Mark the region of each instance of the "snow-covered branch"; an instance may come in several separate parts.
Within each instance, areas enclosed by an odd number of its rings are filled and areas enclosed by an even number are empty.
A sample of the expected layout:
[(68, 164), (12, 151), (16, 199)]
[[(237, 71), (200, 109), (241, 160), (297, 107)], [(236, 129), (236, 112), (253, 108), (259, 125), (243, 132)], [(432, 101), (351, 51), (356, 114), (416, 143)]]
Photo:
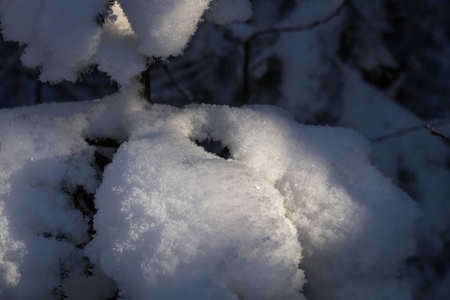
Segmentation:
[(338, 6), (327, 15), (325, 17), (317, 19), (314, 21), (307, 24), (297, 26), (287, 27), (278, 27), (268, 28), (256, 31), (247, 38), (245, 40), (243, 43), (243, 68), (242, 72), (243, 76), (242, 83), (242, 103), (248, 103), (249, 97), (250, 96), (249, 83), (250, 77), (249, 72), (249, 68), (251, 61), (251, 46), (254, 41), (262, 36), (270, 34), (291, 33), (305, 31), (310, 30), (318, 26), (326, 23), (338, 15), (345, 6), (349, 0), (342, 0)]

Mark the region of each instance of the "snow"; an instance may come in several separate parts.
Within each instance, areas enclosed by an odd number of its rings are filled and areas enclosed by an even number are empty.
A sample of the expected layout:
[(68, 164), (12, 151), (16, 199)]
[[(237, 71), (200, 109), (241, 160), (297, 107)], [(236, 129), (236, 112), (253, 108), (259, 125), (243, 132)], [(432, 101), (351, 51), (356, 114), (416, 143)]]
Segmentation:
[[(369, 143), (350, 129), (299, 125), (279, 109), (268, 106), (249, 106), (241, 108), (205, 105), (191, 105), (181, 109), (160, 105), (147, 105), (131, 87), (126, 94), (120, 93), (96, 102), (54, 104), (0, 111), (0, 181), (0, 224), (1, 228), (0, 267), (0, 298), (5, 299), (46, 299), (57, 293), (81, 297), (83, 290), (104, 286), (103, 292), (83, 293), (92, 298), (115, 294), (117, 288), (125, 299), (305, 299), (412, 299), (409, 280), (400, 276), (405, 261), (415, 250), (414, 234), (418, 211), (412, 200), (371, 165)], [(98, 174), (95, 159), (96, 146), (86, 141), (102, 138), (113, 138), (121, 144), (103, 174)], [(74, 204), (75, 192), (80, 187), (94, 196), (97, 211), (93, 219), (93, 233), (90, 229), (90, 218)], [(231, 157), (226, 160), (206, 151), (194, 142), (214, 140), (229, 148)], [(87, 269), (94, 273), (92, 277), (85, 275)]]
[[(261, 28), (309, 25), (330, 15), (343, 1), (294, 1), (282, 6), (273, 1), (223, 0), (122, 0), (111, 3), (105, 0), (86, 1), (0, 0), (1, 34), (26, 46), (21, 59), (26, 66), (39, 68), (43, 81), (75, 80), (94, 65), (122, 87), (117, 94), (95, 102), (44, 105), (0, 112), (0, 299), (104, 299), (114, 297), (130, 299), (412, 299), (413, 288), (409, 276), (421, 282), (437, 281), (432, 263), (445, 248), (444, 237), (450, 226), (446, 214), (450, 209), (447, 199), (450, 173), (441, 166), (446, 164), (446, 149), (430, 135), (406, 136), (373, 144), (373, 154), (369, 142), (350, 129), (298, 125), (286, 112), (269, 106), (248, 106), (240, 108), (193, 104), (182, 109), (159, 105), (149, 105), (140, 99), (133, 80), (155, 59), (181, 55), (203, 19), (218, 24), (204, 24), (190, 55), (207, 65), (206, 55), (219, 54), (239, 58), (235, 50), (214, 33), (222, 29), (232, 40), (244, 40)], [(351, 68), (371, 70), (383, 65), (394, 67), (396, 63), (380, 41), (388, 30), (384, 8), (377, 2), (364, 1), (353, 4), (328, 23), (308, 31), (262, 37), (252, 45), (250, 71), (259, 80), (275, 69), (275, 93), (252, 93), (251, 103), (275, 103), (287, 109), (298, 120), (309, 121), (325, 113), (374, 140), (379, 136), (422, 123), (419, 119), (394, 103), (385, 94), (368, 87)], [(209, 141), (218, 142), (230, 151), (230, 158), (221, 158), (200, 146)], [(233, 91), (219, 77), (219, 87), (210, 95), (219, 95), (223, 103), (231, 103)], [(341, 50), (342, 32), (354, 28), (355, 46)], [(371, 165), (371, 156), (379, 168), (418, 200), (417, 204)], [(436, 286), (433, 297), (438, 298), (447, 292), (448, 275)], [(426, 263), (405, 270), (405, 260), (415, 254)], [(336, 52), (353, 51), (346, 67)], [(252, 22), (223, 28), (226, 24), (248, 20), (254, 9), (256, 16)], [(216, 79), (199, 66), (206, 83)], [(419, 206), (424, 217), (416, 229)], [(415, 235), (421, 245), (415, 253)], [(348, 15), (362, 19), (354, 22)], [(240, 73), (230, 71), (238, 79)]]
[[(446, 182), (450, 179), (450, 172), (444, 167), (447, 159), (446, 149), (441, 141), (424, 130), (421, 132), (408, 134), (376, 143), (374, 145), (374, 160), (383, 172), (395, 178), (399, 168), (406, 174), (410, 174), (409, 182), (403, 182), (407, 187), (410, 194), (417, 198), (423, 215), (418, 231), (418, 236), (423, 246), (419, 251), (427, 255), (434, 255), (441, 251), (442, 245), (441, 235), (444, 235), (450, 224), (445, 216), (450, 207), (447, 200), (448, 190)], [(340, 125), (354, 128), (363, 134), (372, 139), (389, 134), (408, 127), (423, 126), (423, 121), (390, 100), (386, 95), (371, 88), (363, 83), (361, 78), (355, 72), (345, 68), (346, 87), (344, 91), (346, 101)], [(375, 123), (372, 118), (377, 120)]]
[(113, 16), (106, 19), (102, 29), (102, 39), (92, 60), (97, 64), (99, 69), (105, 72), (115, 79), (120, 86), (127, 87), (131, 78), (146, 68), (146, 57), (136, 51), (139, 41), (137, 36), (119, 4), (116, 1), (112, 8)]
[(208, 7), (210, 0), (170, 0), (164, 1), (152, 0), (148, 1), (140, 0), (136, 1), (122, 0), (121, 5), (131, 24), (134, 30), (139, 37), (140, 42), (137, 51), (149, 57), (166, 57), (170, 55), (179, 55), (187, 43), (190, 37), (196, 29), (198, 23), (203, 13)]
[[(24, 109), (21, 114), (8, 113), (2, 112), (1, 151), (0, 157), (2, 178), (1, 177), (2, 244), (1, 259), (2, 278), (1, 293), (3, 299), (30, 299), (43, 290), (51, 290), (57, 286), (60, 279), (60, 267), (68, 267), (81, 259), (81, 252), (74, 246), (87, 238), (86, 231), (87, 227), (80, 212), (71, 207), (64, 189), (79, 184), (91, 189), (96, 186), (84, 181), (94, 174), (88, 159), (92, 153), (87, 149), (79, 131), (85, 122), (80, 115), (71, 115), (66, 118), (32, 114)], [(57, 241), (56, 235), (65, 236), (64, 240)], [(51, 235), (55, 238), (45, 238)], [(34, 126), (39, 123), (39, 128)]]
[[(41, 80), (57, 82), (63, 79), (74, 81), (77, 73), (83, 70), (94, 53), (99, 42), (101, 32), (95, 21), (96, 14), (102, 8), (103, 0), (89, 1), (81, 1), (71, 0), (62, 2), (46, 1), (1, 1), (1, 15), (2, 31), (7, 39), (15, 40), (28, 45), (21, 59), (25, 65), (31, 67), (42, 67)], [(29, 16), (29, 12), (33, 12), (33, 16)]]
[[(144, 299), (146, 295), (154, 295), (154, 299), (237, 299), (235, 295), (241, 295), (247, 299), (288, 299), (295, 296), (302, 284), (302, 274), (297, 268), (300, 258), (301, 249), (295, 238), (296, 233), (291, 223), (284, 218), (283, 199), (275, 188), (258, 178), (252, 178), (252, 173), (241, 165), (216, 158), (211, 154), (206, 156), (201, 149), (187, 139), (164, 136), (133, 141), (122, 147), (115, 157), (116, 163), (107, 170), (102, 187), (97, 193), (99, 213), (96, 217), (96, 229), (99, 233), (88, 249), (88, 253), (112, 278), (116, 279), (123, 292), (132, 299)], [(141, 267), (129, 269), (129, 265)]]
[[(133, 78), (146, 68), (146, 58), (159, 57), (163, 58), (180, 55), (194, 33), (205, 11), (209, 9), (210, 0), (204, 0), (132, 1), (126, 0), (114, 1), (111, 13), (107, 12), (108, 0), (69, 0), (62, 2), (43, 0), (30, 1), (26, 0), (0, 0), (0, 17), (2, 33), (6, 39), (15, 41), (27, 45), (21, 59), (26, 66), (41, 68), (40, 80), (57, 83), (63, 80), (76, 81), (80, 73), (87, 72), (92, 65), (97, 65), (121, 85), (126, 87)], [(221, 1), (213, 6), (212, 19), (222, 25), (232, 22), (243, 21), (251, 16), (251, 7), (248, 0), (236, 0), (234, 1)], [(99, 15), (104, 15), (105, 24), (98, 24)]]
[[(415, 255), (420, 263), (410, 266), (411, 271), (421, 284), (432, 283), (428, 290), (418, 292), (423, 299), (445, 299), (438, 296), (432, 298), (432, 294), (444, 289), (438, 283), (443, 280), (434, 267), (440, 255), (445, 255), (445, 244), (448, 239), (448, 230), (450, 223), (448, 216), (450, 205), (448, 201), (450, 173), (447, 166), (448, 155), (445, 144), (437, 137), (432, 135), (422, 127), (427, 124), (409, 111), (397, 104), (387, 95), (367, 85), (356, 72), (348, 68), (342, 67), (345, 80), (345, 84), (343, 93), (345, 101), (342, 115), (340, 121), (340, 125), (353, 128), (373, 140), (373, 155), (374, 162), (381, 171), (394, 179), (396, 184), (404, 186), (406, 191), (416, 200), (421, 211), (421, 217), (417, 227), (418, 248)], [(378, 137), (384, 137), (409, 128), (420, 128), (406, 133), (377, 141)]]

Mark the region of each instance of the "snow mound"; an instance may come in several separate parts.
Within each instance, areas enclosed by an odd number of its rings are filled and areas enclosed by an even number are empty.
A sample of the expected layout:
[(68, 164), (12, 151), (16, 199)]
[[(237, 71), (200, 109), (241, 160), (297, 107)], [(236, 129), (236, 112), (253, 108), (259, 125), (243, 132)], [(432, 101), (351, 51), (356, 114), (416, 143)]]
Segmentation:
[[(403, 263), (414, 250), (414, 227), (417, 216), (416, 206), (405, 193), (396, 188), (370, 165), (368, 143), (351, 130), (299, 125), (280, 110), (266, 106), (235, 108), (194, 104), (183, 109), (156, 105), (150, 106), (132, 96), (125, 102), (122, 94), (92, 103), (43, 105), (37, 107), (0, 111), (0, 175), (0, 225), (2, 229), (0, 255), (0, 298), (5, 299), (44, 299), (56, 293), (63, 294), (66, 286), (75, 291), (77, 282), (84, 282), (80, 289), (87, 286), (86, 269), (102, 274), (94, 280), (114, 281), (121, 296), (130, 299), (305, 299), (411, 299), (409, 282), (399, 277)], [(100, 176), (95, 164), (99, 146), (89, 141), (111, 138), (121, 143), (111, 162)], [(92, 218), (73, 202), (80, 189), (95, 196), (96, 215)], [(224, 159), (202, 147), (208, 141), (216, 141), (229, 150), (230, 158)]]

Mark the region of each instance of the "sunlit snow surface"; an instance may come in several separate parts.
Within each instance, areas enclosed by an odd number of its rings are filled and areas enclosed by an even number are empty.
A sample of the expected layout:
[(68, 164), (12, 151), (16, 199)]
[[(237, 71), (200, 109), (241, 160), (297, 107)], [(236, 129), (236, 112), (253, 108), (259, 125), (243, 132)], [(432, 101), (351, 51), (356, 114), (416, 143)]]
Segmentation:
[[(410, 284), (401, 275), (403, 263), (414, 252), (415, 244), (413, 237), (418, 213), (415, 205), (406, 194), (394, 186), (370, 164), (368, 143), (353, 131), (339, 128), (304, 126), (293, 121), (282, 110), (266, 106), (234, 108), (193, 104), (183, 109), (147, 104), (130, 93), (128, 97), (118, 95), (92, 103), (54, 104), (0, 111), (0, 299), (47, 299), (58, 293), (76, 294), (77, 289), (94, 299), (105, 299), (118, 293), (126, 299), (305, 299), (411, 299)], [(100, 180), (93, 166), (95, 149), (85, 139), (112, 138), (122, 143)], [(95, 196), (95, 204), (98, 211), (94, 218), (95, 236), (89, 241), (89, 219), (74, 207), (71, 192), (79, 186)], [(206, 151), (195, 143), (211, 139), (220, 142), (230, 150), (231, 158), (226, 160)], [(94, 265), (94, 277), (84, 279), (87, 264)], [(88, 286), (88, 280), (104, 282)]]

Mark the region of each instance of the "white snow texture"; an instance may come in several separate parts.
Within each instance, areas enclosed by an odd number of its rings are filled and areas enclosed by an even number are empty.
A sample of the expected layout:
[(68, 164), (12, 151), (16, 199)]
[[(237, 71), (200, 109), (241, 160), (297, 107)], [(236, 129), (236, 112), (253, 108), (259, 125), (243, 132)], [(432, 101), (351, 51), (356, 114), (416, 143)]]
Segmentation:
[[(117, 288), (124, 299), (331, 299), (412, 299), (409, 281), (399, 277), (404, 260), (415, 250), (414, 233), (418, 213), (415, 203), (370, 165), (368, 143), (352, 130), (299, 125), (280, 110), (269, 106), (234, 108), (194, 104), (183, 109), (147, 104), (131, 93), (126, 97), (120, 94), (92, 103), (51, 104), (0, 111), (0, 299), (46, 299), (65, 289), (84, 290), (91, 277), (83, 278), (88, 259), (94, 266), (95, 280), (110, 288), (111, 297)], [(84, 140), (104, 137), (123, 142), (100, 180), (93, 166), (95, 148)], [(89, 219), (74, 207), (70, 192), (80, 186), (95, 196), (94, 239), (88, 240)], [(231, 158), (226, 160), (206, 151), (194, 142), (216, 140), (229, 148)]]
[[(205, 10), (209, 9), (210, 0), (126, 0), (114, 1), (112, 8), (108, 14), (108, 0), (67, 0), (63, 1), (43, 0), (0, 0), (0, 20), (2, 33), (5, 38), (27, 45), (21, 60), (27, 67), (41, 67), (40, 80), (54, 82), (65, 80), (74, 81), (93, 64), (97, 65), (99, 69), (107, 73), (122, 86), (130, 84), (130, 79), (146, 68), (146, 58), (175, 56), (180, 54), (195, 31)], [(211, 13), (218, 24), (223, 25), (231, 22), (244, 21), (251, 16), (251, 6), (248, 0), (221, 0), (214, 4)], [(104, 24), (99, 24), (100, 17), (103, 16)]]

